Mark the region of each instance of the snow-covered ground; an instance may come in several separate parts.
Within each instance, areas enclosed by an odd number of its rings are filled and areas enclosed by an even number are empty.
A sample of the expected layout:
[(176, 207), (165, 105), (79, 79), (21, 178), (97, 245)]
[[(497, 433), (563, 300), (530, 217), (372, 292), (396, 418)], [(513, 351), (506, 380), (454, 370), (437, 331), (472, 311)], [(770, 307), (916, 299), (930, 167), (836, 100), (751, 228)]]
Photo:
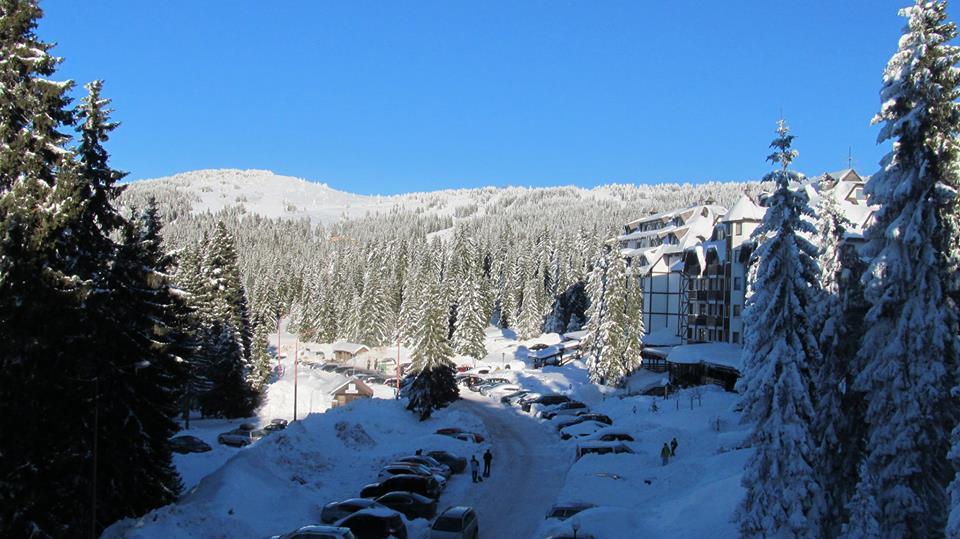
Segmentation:
[[(195, 420), (190, 431), (215, 447), (210, 453), (175, 456), (186, 487), (182, 500), (137, 519), (123, 521), (106, 530), (105, 537), (157, 538), (162, 537), (264, 537), (318, 522), (322, 504), (358, 495), (364, 485), (375, 481), (379, 468), (396, 457), (423, 449), (444, 449), (468, 458), (490, 448), (494, 456), (492, 477), (474, 485), (466, 474), (454, 476), (440, 499), (439, 507), (470, 505), (478, 512), (482, 538), (539, 538), (570, 529), (574, 522), (597, 539), (648, 536), (699, 537), (728, 537), (737, 535), (730, 518), (743, 493), (739, 481), (749, 450), (738, 450), (746, 432), (732, 409), (736, 396), (713, 387), (681, 391), (668, 398), (637, 396), (590, 384), (582, 362), (536, 370), (527, 368), (526, 349), (536, 343), (554, 344), (561, 338), (550, 334), (523, 343), (516, 340), (511, 332), (490, 328), (487, 333), (488, 355), (482, 362), (459, 358), (460, 365), (490, 368), (492, 374), (539, 392), (565, 393), (613, 419), (616, 431), (632, 434), (634, 455), (588, 455), (576, 461), (576, 440), (561, 440), (554, 424), (463, 388), (461, 400), (422, 423), (393, 398), (393, 389), (374, 384), (375, 397), (331, 410), (329, 392), (347, 378), (307, 367), (298, 369), (298, 422), (242, 450), (216, 445), (216, 435), (241, 421)], [(292, 336), (281, 331), (281, 351), (287, 354), (284, 376), (269, 387), (266, 402), (254, 422), (265, 424), (275, 417), (293, 419)], [(563, 522), (544, 518), (553, 503), (582, 502), (599, 506)], [(487, 437), (484, 444), (472, 444), (432, 433), (448, 425), (475, 431)], [(659, 449), (676, 436), (679, 445), (676, 457), (666, 466), (661, 465)], [(426, 537), (429, 523), (421, 519), (409, 523), (410, 539)], [(329, 355), (329, 345), (301, 342), (300, 348)], [(662, 375), (640, 372), (641, 384), (656, 382)], [(396, 356), (396, 348), (370, 351), (373, 356)], [(401, 362), (408, 359), (408, 350), (400, 348)], [(366, 359), (360, 355), (355, 362), (364, 367)]]

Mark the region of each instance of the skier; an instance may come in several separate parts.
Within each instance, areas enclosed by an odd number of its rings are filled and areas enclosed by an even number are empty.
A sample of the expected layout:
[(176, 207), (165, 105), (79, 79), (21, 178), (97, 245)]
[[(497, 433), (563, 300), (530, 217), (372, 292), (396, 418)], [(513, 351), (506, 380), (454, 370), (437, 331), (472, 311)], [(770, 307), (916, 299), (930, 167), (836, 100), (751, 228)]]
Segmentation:
[(665, 467), (668, 463), (671, 453), (670, 448), (666, 442), (665, 442), (661, 451), (662, 462)]
[(492, 459), (492, 455), (489, 449), (487, 449), (483, 456), (484, 466), (483, 477), (490, 477), (490, 468)]
[(671, 452), (671, 457), (675, 456), (675, 451), (678, 445), (678, 443), (675, 437), (671, 440), (670, 446)]
[(471, 458), (470, 464), (472, 473), (472, 479), (474, 483), (479, 482), (479, 462), (474, 454)]

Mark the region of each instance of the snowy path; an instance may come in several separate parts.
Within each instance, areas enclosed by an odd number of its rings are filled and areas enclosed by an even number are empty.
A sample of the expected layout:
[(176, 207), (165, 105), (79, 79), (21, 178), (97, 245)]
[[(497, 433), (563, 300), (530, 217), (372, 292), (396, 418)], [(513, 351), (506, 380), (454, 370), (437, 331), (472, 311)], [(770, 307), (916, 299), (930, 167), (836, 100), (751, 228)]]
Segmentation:
[(530, 537), (544, 518), (561, 488), (572, 458), (559, 443), (558, 437), (546, 426), (533, 419), (467, 390), (463, 390), (460, 395), (465, 398), (456, 405), (477, 416), (483, 421), (490, 436), (489, 440), (493, 458), (491, 477), (479, 484), (472, 484), (467, 475), (463, 492), (457, 496), (444, 497), (446, 502), (473, 506), (478, 514), (482, 538), (513, 538), (522, 539)]

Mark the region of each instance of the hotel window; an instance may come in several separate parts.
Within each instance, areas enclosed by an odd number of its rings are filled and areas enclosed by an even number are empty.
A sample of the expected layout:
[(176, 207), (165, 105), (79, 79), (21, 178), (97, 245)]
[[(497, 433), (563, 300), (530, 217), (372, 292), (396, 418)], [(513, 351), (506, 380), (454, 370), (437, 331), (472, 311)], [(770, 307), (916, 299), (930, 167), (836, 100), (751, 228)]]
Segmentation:
[(742, 223), (738, 222), (736, 223), (735, 224), (735, 234), (738, 235), (742, 235)]
[(740, 333), (738, 332), (733, 332), (732, 337), (732, 342), (736, 344), (740, 344)]
[(741, 278), (739, 277), (734, 277), (733, 282), (733, 289), (737, 291), (741, 290)]
[(688, 340), (692, 339), (693, 337), (693, 330), (692, 328), (688, 328), (687, 335)]
[(733, 316), (735, 317), (739, 317), (741, 313), (741, 309), (740, 305), (733, 305)]

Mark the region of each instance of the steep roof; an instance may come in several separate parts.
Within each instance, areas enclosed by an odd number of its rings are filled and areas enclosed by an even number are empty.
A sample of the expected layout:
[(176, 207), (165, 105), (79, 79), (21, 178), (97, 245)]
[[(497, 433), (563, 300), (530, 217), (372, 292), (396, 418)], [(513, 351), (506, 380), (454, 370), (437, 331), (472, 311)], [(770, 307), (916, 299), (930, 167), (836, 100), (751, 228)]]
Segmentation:
[(362, 344), (354, 343), (343, 341), (337, 341), (332, 344), (332, 348), (334, 352), (344, 352), (352, 354), (356, 354), (362, 351), (369, 350), (367, 346)]
[(767, 209), (758, 205), (748, 195), (742, 195), (728, 213), (722, 218), (722, 222), (729, 222), (749, 220), (754, 221), (762, 221)]
[(341, 392), (345, 394), (357, 394), (371, 396), (373, 395), (373, 390), (366, 384), (362, 381), (356, 378), (352, 378), (342, 384), (330, 392), (331, 395), (335, 395)]

